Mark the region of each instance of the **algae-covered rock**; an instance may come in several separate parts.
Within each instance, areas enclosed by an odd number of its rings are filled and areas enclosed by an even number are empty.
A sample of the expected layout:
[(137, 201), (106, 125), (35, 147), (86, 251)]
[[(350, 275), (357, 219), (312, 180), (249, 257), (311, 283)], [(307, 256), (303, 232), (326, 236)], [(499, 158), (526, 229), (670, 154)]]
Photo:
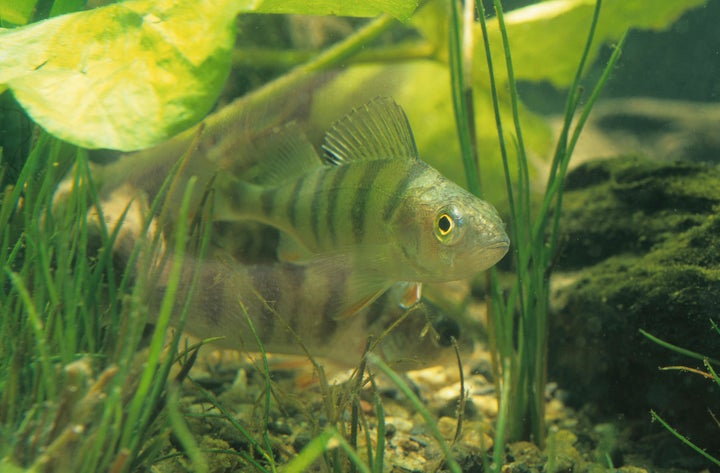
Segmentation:
[(680, 365), (703, 369), (702, 362), (673, 352), (650, 341), (640, 334), (640, 328), (671, 343), (717, 359), (720, 355), (720, 336), (712, 330), (710, 320), (720, 321), (720, 169), (709, 165), (686, 163), (659, 163), (637, 158), (618, 158), (610, 160), (589, 162), (579, 167), (568, 176), (563, 219), (562, 254), (558, 262), (558, 281), (565, 281), (555, 292), (555, 315), (550, 337), (550, 377), (569, 390), (576, 403), (596, 402), (605, 413), (621, 412), (636, 419), (649, 420), (648, 410), (654, 409), (681, 431), (706, 448), (720, 448), (720, 430), (707, 411), (720, 412), (720, 389), (709, 380), (695, 374), (677, 371), (658, 371), (659, 366)]

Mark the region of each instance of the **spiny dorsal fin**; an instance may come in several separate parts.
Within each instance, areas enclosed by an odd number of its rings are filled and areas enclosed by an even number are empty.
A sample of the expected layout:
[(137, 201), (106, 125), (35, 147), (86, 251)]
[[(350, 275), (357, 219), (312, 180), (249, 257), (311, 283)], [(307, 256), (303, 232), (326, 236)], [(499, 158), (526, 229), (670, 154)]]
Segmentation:
[(260, 138), (255, 142), (253, 152), (257, 153), (257, 164), (244, 173), (242, 179), (260, 185), (270, 185), (279, 184), (288, 180), (296, 178), (310, 170), (323, 165), (322, 161), (302, 130), (294, 121), (281, 126), (273, 128), (267, 135)]
[(322, 147), (325, 152), (326, 160), (332, 164), (339, 165), (355, 160), (364, 160), (396, 158), (401, 159), (417, 159), (418, 154), (408, 119), (403, 110), (391, 97), (377, 97), (368, 103), (355, 109), (343, 118), (334, 123), (326, 135)]

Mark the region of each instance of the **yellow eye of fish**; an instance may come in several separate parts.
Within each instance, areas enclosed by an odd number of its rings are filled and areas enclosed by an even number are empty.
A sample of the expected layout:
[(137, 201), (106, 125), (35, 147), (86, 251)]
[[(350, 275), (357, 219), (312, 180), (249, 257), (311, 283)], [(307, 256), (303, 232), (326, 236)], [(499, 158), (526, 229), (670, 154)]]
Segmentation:
[(437, 216), (434, 223), (434, 233), (438, 241), (444, 244), (452, 244), (457, 240), (458, 234), (458, 226), (461, 222), (457, 218), (451, 211), (440, 211)]

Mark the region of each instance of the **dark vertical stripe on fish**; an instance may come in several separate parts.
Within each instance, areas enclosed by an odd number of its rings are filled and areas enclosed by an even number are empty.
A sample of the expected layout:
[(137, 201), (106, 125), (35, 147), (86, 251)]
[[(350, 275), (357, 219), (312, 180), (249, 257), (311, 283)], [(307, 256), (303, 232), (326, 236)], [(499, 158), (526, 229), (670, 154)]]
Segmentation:
[(343, 304), (347, 296), (346, 288), (348, 277), (347, 271), (339, 271), (335, 272), (328, 272), (327, 277), (327, 286), (329, 289), (328, 297), (323, 308), (321, 316), (321, 322), (318, 326), (317, 333), (317, 339), (320, 340), (332, 337), (336, 331), (338, 323), (336, 318), (339, 316), (338, 310)]
[(323, 199), (323, 191), (325, 182), (328, 175), (329, 167), (325, 167), (322, 173), (318, 178), (314, 188), (313, 193), (310, 211), (310, 223), (314, 238), (315, 238), (315, 247), (320, 246), (320, 209), (322, 202), (326, 199)]
[(274, 276), (273, 271), (268, 268), (263, 267), (259, 267), (255, 270), (249, 272), (255, 292), (256, 297), (261, 299), (261, 314), (256, 314), (250, 313), (241, 315), (246, 316), (254, 321), (258, 320), (258, 315), (262, 315), (260, 328), (256, 322), (254, 324), (261, 342), (268, 343), (272, 341), (274, 336), (276, 317), (276, 304), (280, 295), (280, 289)]
[(386, 220), (390, 218), (393, 212), (400, 202), (408, 188), (411, 186), (413, 182), (423, 175), (427, 168), (428, 167), (419, 161), (414, 163), (409, 169), (407, 173), (398, 183), (396, 187), (393, 191), (385, 207), (383, 214), (383, 219)]
[(305, 181), (305, 175), (297, 180), (293, 189), (290, 195), (289, 201), (286, 203), (287, 213), (288, 218), (291, 226), (295, 227), (296, 225), (298, 197), (302, 189), (303, 185)]
[(326, 218), (327, 216), (326, 222), (333, 247), (337, 247), (337, 225), (336, 227), (338, 208), (338, 195), (350, 166), (343, 165), (335, 168), (334, 174), (328, 194), (328, 200)]
[(275, 200), (277, 193), (275, 189), (263, 191), (261, 195), (261, 206), (263, 215), (268, 216), (272, 215), (274, 208), (275, 204)]
[(368, 197), (374, 189), (374, 183), (383, 166), (384, 161), (371, 161), (365, 170), (361, 180), (358, 184), (355, 195), (352, 201), (353, 205), (351, 212), (352, 229), (356, 244), (360, 244), (364, 238), (365, 231)]
[[(287, 322), (293, 332), (297, 333), (300, 327), (299, 322), (299, 316), (302, 314), (305, 307), (301, 300), (305, 291), (306, 271), (307, 267), (304, 265), (287, 264), (282, 267), (288, 276), (285, 280), (288, 287), (284, 288), (287, 293), (283, 295), (283, 299), (286, 301), (285, 306), (289, 306), (293, 307), (292, 314)], [(292, 341), (295, 342), (294, 338)]]
[(228, 308), (225, 307), (225, 292), (227, 283), (226, 278), (222, 277), (223, 263), (217, 263), (217, 268), (214, 264), (209, 264), (201, 267), (200, 279), (198, 284), (201, 290), (197, 291), (193, 299), (199, 301), (198, 305), (205, 313), (208, 324), (214, 328), (219, 327), (223, 314)]
[(243, 212), (251, 184), (241, 183), (236, 181), (228, 184), (226, 188), (226, 192), (227, 200), (234, 211), (242, 214), (247, 212)]

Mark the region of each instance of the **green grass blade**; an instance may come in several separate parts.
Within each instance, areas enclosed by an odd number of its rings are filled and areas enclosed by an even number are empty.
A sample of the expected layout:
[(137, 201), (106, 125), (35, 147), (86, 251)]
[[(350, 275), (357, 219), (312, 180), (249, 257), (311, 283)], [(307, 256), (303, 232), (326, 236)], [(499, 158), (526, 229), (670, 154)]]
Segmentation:
[(376, 450), (372, 471), (378, 473), (384, 471), (385, 441), (386, 429), (384, 408), (382, 402), (378, 393), (378, 389), (373, 375), (369, 372), (369, 376), (373, 389), (373, 396), (375, 404), (377, 421)]
[(650, 412), (652, 419), (657, 421), (678, 439), (691, 448), (696, 452), (717, 466), (720, 466), (720, 459), (717, 458), (711, 455), (691, 441), (672, 427), (658, 415), (655, 411), (651, 410)]
[(199, 473), (203, 473), (208, 471), (208, 464), (205, 456), (198, 445), (189, 429), (184, 421), (178, 405), (179, 401), (179, 391), (180, 387), (176, 385), (170, 385), (168, 400), (167, 405), (168, 417), (174, 434), (179, 441), (192, 463), (192, 471)]
[[(134, 434), (136, 428), (145, 428), (147, 421), (152, 410), (147, 408), (148, 401), (153, 402), (156, 398), (151, 397), (155, 380), (162, 362), (161, 357), (168, 328), (180, 285), (187, 235), (185, 226), (180, 224), (176, 236), (175, 251), (173, 257), (173, 268), (168, 279), (166, 291), (161, 304), (155, 330), (152, 337), (145, 367), (135, 395), (131, 403), (128, 407), (128, 425), (121, 440), (121, 444), (135, 451), (139, 448), (138, 439)], [(194, 185), (195, 179), (191, 177), (184, 194), (179, 217), (180, 222), (186, 221), (189, 213), (190, 199)]]
[(272, 446), (267, 426), (269, 425), (272, 390), (272, 386), (270, 374), (270, 367), (264, 345), (254, 326), (252, 319), (242, 301), (238, 301), (261, 354), (262, 366), (261, 371), (265, 382), (264, 397), (263, 416), (264, 422), (263, 437), (265, 444), (264, 456), (269, 463), (274, 472), (276, 470), (275, 461), (272, 455)]
[(720, 361), (714, 359), (693, 351), (689, 350), (683, 348), (665, 341), (649, 333), (642, 329), (639, 329), (639, 332), (644, 336), (655, 343), (663, 347), (682, 355), (701, 361), (707, 360), (715, 364), (720, 364)]
[[(478, 171), (477, 141), (475, 131), (473, 104), (471, 81), (465, 77), (471, 73), (471, 66), (468, 59), (472, 57), (471, 51), (464, 51), (464, 48), (470, 47), (472, 43), (464, 44), (462, 40), (463, 32), (461, 28), (462, 23), (459, 12), (459, 2), (455, 0), (450, 0), (449, 40), (449, 65), (451, 76), (451, 89), (457, 130), (468, 189), (476, 196), (481, 196), (482, 193)], [(473, 23), (466, 18), (465, 29), (471, 31)], [(467, 5), (472, 9), (472, 3), (468, 2)]]
[(374, 366), (384, 373), (400, 390), (408, 399), (413, 406), (421, 415), (424, 419), (430, 432), (437, 442), (445, 457), (448, 467), (452, 473), (461, 473), (462, 471), (459, 465), (452, 455), (450, 447), (438, 429), (437, 424), (430, 413), (408, 385), (403, 381), (399, 375), (384, 363), (380, 357), (373, 353), (368, 353), (368, 361)]

